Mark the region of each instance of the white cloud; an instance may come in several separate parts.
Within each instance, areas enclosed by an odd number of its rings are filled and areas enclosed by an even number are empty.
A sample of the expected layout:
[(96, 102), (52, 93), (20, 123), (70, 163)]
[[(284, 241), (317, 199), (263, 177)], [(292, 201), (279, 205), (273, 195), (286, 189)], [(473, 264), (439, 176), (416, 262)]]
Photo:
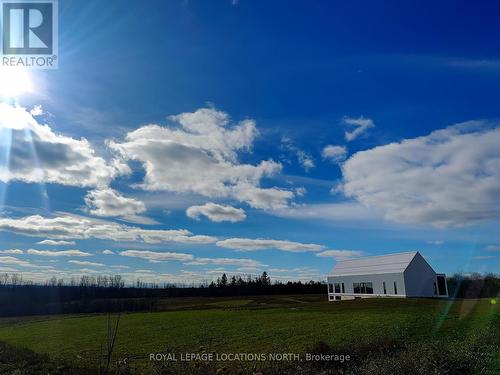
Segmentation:
[(102, 271), (93, 269), (85, 268), (81, 268), (83, 269), (78, 269), (79, 272), (85, 274), (96, 274), (101, 272)]
[(445, 60), (444, 63), (445, 65), (458, 68), (477, 69), (496, 70), (500, 69), (500, 60), (492, 59), (462, 59), (460, 60), (456, 59), (451, 60)]
[(399, 222), (429, 224), (440, 227), (465, 225), (481, 220), (500, 217), (500, 128), (481, 122), (468, 122), (432, 132), (428, 135), (382, 146), (356, 153), (343, 164), (343, 191), (348, 196), (356, 199), (366, 206), (383, 212), (387, 219)]
[(38, 237), (43, 237), (55, 239), (89, 239), (93, 238), (117, 241), (134, 241), (150, 243), (172, 242), (187, 243), (212, 243), (216, 241), (216, 238), (202, 235), (192, 235), (192, 233), (184, 229), (176, 230), (149, 230), (115, 223), (101, 220), (97, 220), (76, 216), (65, 215), (52, 218), (48, 218), (37, 215), (33, 215), (22, 218), (0, 218), (0, 231), (7, 231), (27, 236)]
[(146, 208), (143, 202), (133, 198), (129, 198), (125, 197), (118, 192), (110, 188), (101, 189), (89, 191), (85, 198), (85, 202), (89, 210), (90, 214), (98, 216), (111, 217), (124, 217), (137, 215), (146, 211)]
[(53, 266), (42, 265), (38, 265), (31, 263), (28, 261), (24, 260), (11, 256), (0, 256), (0, 265), (4, 264), (15, 265), (28, 268), (41, 269), (50, 270), (54, 268)]
[(10, 254), (17, 255), (25, 253), (22, 251), (24, 250), (16, 249), (7, 249), (5, 250), (0, 250), (0, 254)]
[(31, 265), (31, 263), (27, 261), (22, 260), (12, 256), (0, 256), (0, 264), (12, 264), (26, 267), (30, 267)]
[(9, 267), (1, 267), (0, 265), (0, 272), (8, 273), (9, 272), (13, 272), (18, 273), (19, 271), (20, 270), (15, 268)]
[(328, 250), (315, 254), (319, 257), (324, 257), (333, 258), (337, 260), (343, 260), (345, 259), (359, 257), (363, 255), (363, 252), (359, 251), (347, 250)]
[(120, 255), (128, 257), (139, 258), (144, 259), (155, 262), (160, 261), (180, 261), (184, 262), (189, 261), (194, 259), (193, 255), (189, 254), (172, 252), (158, 252), (142, 250), (128, 250), (120, 252)]
[(121, 143), (114, 141), (108, 142), (110, 148), (126, 161), (135, 160), (142, 164), (146, 172), (141, 188), (151, 191), (166, 191), (182, 193), (195, 193), (211, 198), (233, 198), (241, 202), (245, 202), (255, 208), (266, 209), (286, 206), (289, 199), (293, 198), (294, 192), (275, 188), (260, 188), (261, 178), (272, 176), (281, 171), (281, 165), (271, 160), (263, 161), (256, 165), (238, 163), (238, 152), (251, 150), (255, 138), (258, 134), (254, 121), (246, 120), (229, 127), (229, 117), (226, 113), (205, 107), (192, 113), (185, 113), (169, 118), (176, 126), (164, 127), (156, 125), (144, 126), (127, 134), (125, 141)]
[(199, 220), (200, 216), (205, 216), (212, 221), (217, 222), (229, 221), (230, 222), (237, 222), (242, 221), (246, 219), (246, 215), (244, 210), (240, 208), (235, 208), (231, 206), (221, 205), (209, 202), (203, 205), (191, 206), (186, 211), (187, 216), (193, 219)]
[(474, 260), (484, 260), (493, 259), (496, 257), (492, 255), (485, 255), (483, 256), (475, 256), (471, 258)]
[(228, 239), (219, 241), (215, 244), (220, 247), (235, 249), (242, 251), (251, 251), (269, 249), (276, 249), (291, 252), (298, 252), (319, 251), (325, 248), (324, 246), (315, 244), (308, 244), (296, 242), (279, 240), (265, 239), (230, 238)]
[(215, 265), (228, 266), (249, 267), (259, 267), (264, 266), (260, 262), (252, 259), (240, 258), (196, 258), (196, 259), (185, 264), (192, 265)]
[(429, 243), (427, 244), (439, 246), (444, 244), (444, 241), (442, 240), (431, 240), (426, 242)]
[(205, 270), (205, 274), (211, 275), (213, 274), (220, 275), (224, 273), (228, 274), (230, 271), (220, 268), (215, 269), (206, 271)]
[(262, 271), (263, 270), (259, 267), (240, 267), (236, 269), (236, 271), (244, 273), (261, 273)]
[(109, 255), (115, 254), (114, 252), (108, 249), (105, 250), (104, 251), (103, 249), (102, 254)]
[(369, 118), (366, 118), (362, 116), (358, 118), (353, 118), (345, 116), (342, 121), (346, 125), (353, 129), (352, 131), (345, 131), (345, 138), (347, 141), (351, 141), (357, 138), (365, 133), (369, 129), (375, 127), (373, 120)]
[(288, 272), (292, 271), (290, 269), (280, 268), (272, 268), (268, 270), (270, 271), (268, 272), (272, 272), (281, 273)]
[(358, 222), (362, 220), (373, 220), (381, 218), (372, 210), (370, 210), (358, 202), (343, 202), (339, 203), (330, 203), (308, 204), (295, 205), (291, 207), (270, 211), (268, 212), (272, 215), (289, 219), (308, 220), (315, 219), (339, 222), (354, 221)]
[(488, 245), (486, 248), (486, 250), (492, 252), (496, 251), (500, 251), (500, 245)]
[(345, 160), (347, 155), (347, 148), (344, 146), (340, 146), (328, 145), (324, 147), (322, 151), (322, 158), (330, 161), (334, 163), (339, 163)]
[(41, 105), (36, 105), (30, 110), (30, 114), (33, 116), (39, 116), (43, 114), (43, 109)]
[(62, 240), (58, 241), (54, 240), (50, 240), (46, 239), (48, 240), (43, 240), (36, 243), (40, 245), (53, 246), (58, 246), (75, 245), (75, 242), (73, 241), (66, 241)]
[(143, 250), (127, 250), (121, 252), (120, 255), (128, 257), (144, 259), (153, 263), (169, 261), (179, 261), (189, 265), (221, 265), (248, 266), (255, 267), (263, 265), (259, 262), (251, 259), (229, 258), (196, 258), (191, 254), (172, 252), (162, 252)]
[(91, 256), (91, 254), (86, 252), (83, 252), (79, 250), (62, 250), (56, 251), (44, 250), (40, 250), (31, 249), (27, 250), (27, 254), (34, 255), (51, 257), (68, 256), (73, 256), (84, 257)]
[(309, 154), (302, 150), (298, 150), (297, 152), (297, 156), (300, 164), (306, 172), (309, 172), (309, 170), (315, 167), (315, 163), (313, 158)]
[(70, 260), (69, 259), (68, 263), (74, 264), (82, 266), (104, 266), (104, 264), (100, 263), (86, 261)]
[(278, 209), (287, 207), (287, 202), (295, 195), (291, 191), (278, 188), (260, 188), (245, 184), (242, 184), (238, 187), (234, 187), (234, 192), (239, 196), (238, 200), (246, 202), (254, 208), (267, 210), (270, 209)]
[(303, 197), (307, 193), (307, 189), (304, 187), (299, 187), (295, 188), (295, 194), (299, 197)]
[(269, 269), (269, 272), (283, 273), (286, 272), (296, 273), (303, 274), (314, 274), (318, 275), (319, 271), (320, 270), (308, 267), (296, 267), (294, 268), (289, 269), (279, 268), (273, 268)]
[(54, 133), (48, 125), (39, 124), (32, 114), (22, 107), (16, 107), (0, 102), (0, 154), (9, 155), (8, 163), (0, 166), (0, 181), (4, 182), (17, 181), (32, 183), (54, 183), (71, 186), (90, 187), (107, 185), (119, 172), (116, 168), (107, 164), (103, 158), (96, 156), (94, 150), (86, 139), (75, 139)]
[(315, 162), (313, 157), (309, 154), (303, 150), (296, 146), (290, 138), (286, 136), (282, 138), (282, 143), (281, 148), (285, 151), (291, 152), (295, 154), (297, 158), (299, 163), (306, 172), (315, 167)]
[[(293, 268), (270, 268), (269, 272), (271, 279), (288, 280), (319, 280), (323, 279), (319, 269), (312, 268), (308, 267), (297, 267)], [(284, 272), (287, 275), (283, 275)]]

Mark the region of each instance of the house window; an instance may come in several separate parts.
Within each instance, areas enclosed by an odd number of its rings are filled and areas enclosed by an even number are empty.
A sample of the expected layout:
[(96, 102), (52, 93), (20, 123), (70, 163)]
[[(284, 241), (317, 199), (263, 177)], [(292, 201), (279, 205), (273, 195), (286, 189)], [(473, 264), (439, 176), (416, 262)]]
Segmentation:
[(335, 293), (340, 293), (340, 283), (335, 283), (334, 285), (335, 289)]
[(384, 294), (387, 294), (386, 285), (385, 280), (383, 283), (383, 290)]
[(394, 294), (398, 294), (397, 289), (397, 285), (395, 281), (394, 282)]
[(329, 293), (333, 293), (333, 284), (328, 284), (328, 291)]
[(342, 293), (345, 293), (345, 286), (343, 282), (342, 285)]
[(360, 284), (361, 283), (353, 283), (353, 292), (358, 294), (361, 293)]
[(360, 283), (353, 283), (353, 289), (354, 293), (365, 294), (373, 294), (373, 283), (371, 282), (364, 282)]
[(370, 282), (366, 282), (368, 283), (364, 283), (365, 289), (364, 293), (367, 294), (373, 294), (373, 284)]

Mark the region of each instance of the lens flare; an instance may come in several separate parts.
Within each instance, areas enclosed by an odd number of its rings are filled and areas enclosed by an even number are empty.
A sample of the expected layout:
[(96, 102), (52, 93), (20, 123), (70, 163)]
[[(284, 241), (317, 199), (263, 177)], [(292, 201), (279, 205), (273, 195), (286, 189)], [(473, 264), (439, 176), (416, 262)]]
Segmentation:
[(7, 181), (9, 181), (9, 172), (10, 156), (12, 137), (12, 130), (10, 129), (2, 128), (0, 125), (0, 216), (2, 215), (2, 211), (4, 206), (7, 194), (8, 186)]
[(10, 98), (14, 98), (24, 94), (33, 92), (34, 89), (31, 77), (29, 73), (26, 69), (20, 68), (0, 68), (0, 97)]

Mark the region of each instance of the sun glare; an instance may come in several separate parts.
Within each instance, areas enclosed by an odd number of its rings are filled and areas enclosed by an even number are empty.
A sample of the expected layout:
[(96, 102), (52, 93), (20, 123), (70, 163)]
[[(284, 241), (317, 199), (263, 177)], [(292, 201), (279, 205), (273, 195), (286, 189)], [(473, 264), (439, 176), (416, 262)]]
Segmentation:
[(31, 77), (27, 70), (22, 68), (0, 68), (0, 97), (14, 98), (26, 93), (29, 93), (33, 91), (33, 86)]

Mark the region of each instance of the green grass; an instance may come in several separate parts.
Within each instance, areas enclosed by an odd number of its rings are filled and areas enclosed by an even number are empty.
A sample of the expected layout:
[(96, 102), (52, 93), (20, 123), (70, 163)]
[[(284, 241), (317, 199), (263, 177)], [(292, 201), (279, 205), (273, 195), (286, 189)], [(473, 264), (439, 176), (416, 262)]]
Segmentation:
[[(180, 299), (164, 300), (165, 312), (123, 314), (121, 321), (116, 348), (116, 358), (133, 357), (138, 364), (148, 366), (147, 355), (152, 352), (164, 352), (167, 348), (175, 352), (195, 352), (202, 349), (217, 352), (304, 352), (321, 341), (334, 348), (343, 348), (348, 351), (359, 346), (386, 340), (405, 343), (405, 345), (438, 343), (450, 347), (471, 341), (480, 342), (482, 336), (499, 337), (500, 333), (499, 304), (494, 305), (488, 300), (462, 300), (454, 301), (423, 299), (373, 299), (345, 301), (339, 303), (327, 302), (323, 296), (278, 296), (280, 297)], [(105, 343), (107, 315), (73, 315), (67, 316), (33, 317), (0, 319), (0, 340), (12, 345), (25, 348), (51, 358), (92, 363)], [(498, 354), (488, 359), (490, 368), (500, 363)], [(499, 347), (497, 342), (485, 349), (494, 351)]]

